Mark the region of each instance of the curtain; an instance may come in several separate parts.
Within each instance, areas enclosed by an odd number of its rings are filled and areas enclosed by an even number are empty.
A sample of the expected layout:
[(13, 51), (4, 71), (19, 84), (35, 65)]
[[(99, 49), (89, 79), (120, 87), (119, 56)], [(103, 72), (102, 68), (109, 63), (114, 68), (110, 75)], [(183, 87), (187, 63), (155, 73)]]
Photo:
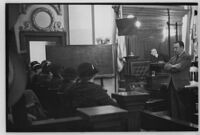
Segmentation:
[(189, 52), (193, 57), (194, 55), (194, 59), (198, 54), (198, 49), (197, 34), (197, 18), (198, 20), (197, 15), (197, 6), (193, 7), (195, 6), (191, 7), (191, 12), (192, 10), (191, 14), (191, 18), (190, 31), (191, 29), (190, 36), (190, 44)]
[(126, 50), (125, 36), (118, 36), (117, 39), (117, 45), (118, 43), (117, 50), (117, 58), (118, 72), (121, 72), (124, 66), (125, 59), (124, 58), (126, 55), (127, 57)]
[[(125, 63), (124, 64), (125, 60), (124, 57), (127, 56), (126, 49), (126, 47), (125, 36), (118, 36), (118, 30), (116, 26), (115, 29), (113, 35), (115, 38), (114, 40), (116, 41), (117, 55), (116, 53), (117, 61), (117, 71), (120, 72), (121, 72), (123, 68)], [(112, 7), (115, 12), (115, 19), (123, 18), (122, 17), (122, 6), (120, 5), (115, 5)], [(115, 27), (116, 25), (116, 23), (114, 20)]]

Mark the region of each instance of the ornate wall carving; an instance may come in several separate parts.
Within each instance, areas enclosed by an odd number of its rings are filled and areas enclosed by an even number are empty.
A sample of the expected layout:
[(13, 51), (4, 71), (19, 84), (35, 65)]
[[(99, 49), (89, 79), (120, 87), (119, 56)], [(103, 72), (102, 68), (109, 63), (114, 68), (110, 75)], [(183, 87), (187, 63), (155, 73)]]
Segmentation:
[[(47, 32), (52, 32), (65, 31), (64, 28), (64, 12), (63, 5), (55, 4), (21, 4), (20, 7), (20, 14), (16, 23), (14, 27), (15, 29), (15, 33), (17, 44), (17, 48), (20, 48), (20, 40), (19, 35), (20, 31), (24, 31)], [(19, 53), (23, 53), (24, 52), (19, 49), (18, 50)]]
[[(47, 4), (50, 5), (53, 9), (54, 7), (54, 9), (57, 13), (57, 15), (62, 15), (61, 9), (61, 5), (57, 4)], [(32, 4), (21, 4), (20, 7), (20, 13), (25, 14), (26, 14), (27, 10)]]
[[(28, 16), (29, 20), (24, 21), (19, 28), (20, 31), (64, 31), (63, 25), (62, 21), (59, 20), (57, 16), (62, 16), (61, 7), (60, 5), (52, 5), (48, 4), (53, 8), (40, 7), (34, 9)], [(30, 4), (22, 4), (20, 7), (20, 12), (23, 16), (24, 15), (28, 14), (28, 11), (32, 5)], [(52, 8), (54, 11), (53, 13)], [(56, 13), (56, 14), (54, 13), (55, 11)], [(45, 23), (46, 21), (46, 25)]]

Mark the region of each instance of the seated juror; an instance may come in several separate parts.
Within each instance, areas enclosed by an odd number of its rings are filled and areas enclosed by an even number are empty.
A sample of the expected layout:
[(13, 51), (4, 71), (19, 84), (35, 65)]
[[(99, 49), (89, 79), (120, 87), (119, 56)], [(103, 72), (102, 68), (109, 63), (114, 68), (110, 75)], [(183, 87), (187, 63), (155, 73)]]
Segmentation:
[(77, 71), (73, 68), (69, 67), (65, 69), (62, 74), (63, 78), (63, 82), (61, 87), (59, 91), (62, 92), (67, 91), (75, 82), (76, 84), (76, 82), (78, 78)]
[(78, 75), (80, 80), (76, 83), (72, 85), (72, 86), (69, 90), (65, 91), (65, 97), (71, 104), (69, 109), (72, 111), (74, 111), (78, 108), (85, 107), (90, 107), (104, 105), (112, 105), (117, 106), (119, 105), (110, 98), (110, 97), (101, 86), (94, 83), (94, 79), (96, 75), (98, 72), (97, 68), (92, 64), (90, 63), (83, 63), (78, 66)]

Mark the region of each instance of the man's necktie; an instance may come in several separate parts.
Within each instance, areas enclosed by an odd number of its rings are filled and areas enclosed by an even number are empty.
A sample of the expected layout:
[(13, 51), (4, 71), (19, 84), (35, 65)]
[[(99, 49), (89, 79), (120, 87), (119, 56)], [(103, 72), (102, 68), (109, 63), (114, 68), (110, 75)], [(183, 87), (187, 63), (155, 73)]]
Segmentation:
[(176, 62), (178, 60), (179, 56), (180, 55), (176, 55)]

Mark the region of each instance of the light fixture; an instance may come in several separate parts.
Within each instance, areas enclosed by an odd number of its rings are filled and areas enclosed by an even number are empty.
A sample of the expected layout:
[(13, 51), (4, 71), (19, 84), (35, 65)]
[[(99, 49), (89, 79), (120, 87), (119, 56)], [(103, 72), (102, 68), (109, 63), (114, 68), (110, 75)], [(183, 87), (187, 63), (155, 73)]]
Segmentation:
[[(133, 14), (130, 14), (126, 17), (129, 19), (133, 19), (133, 18), (137, 20), (137, 16), (136, 18)], [(138, 29), (141, 25), (140, 21), (136, 21), (135, 24), (135, 25)]]
[(134, 18), (135, 16), (131, 14), (126, 17), (128, 18)]
[(140, 21), (136, 21), (135, 24), (135, 26), (139, 28), (141, 25)]
[(190, 85), (197, 86), (198, 86), (198, 81), (197, 83), (196, 79), (198, 75), (198, 68), (197, 67), (193, 65), (193, 66), (190, 67)]

